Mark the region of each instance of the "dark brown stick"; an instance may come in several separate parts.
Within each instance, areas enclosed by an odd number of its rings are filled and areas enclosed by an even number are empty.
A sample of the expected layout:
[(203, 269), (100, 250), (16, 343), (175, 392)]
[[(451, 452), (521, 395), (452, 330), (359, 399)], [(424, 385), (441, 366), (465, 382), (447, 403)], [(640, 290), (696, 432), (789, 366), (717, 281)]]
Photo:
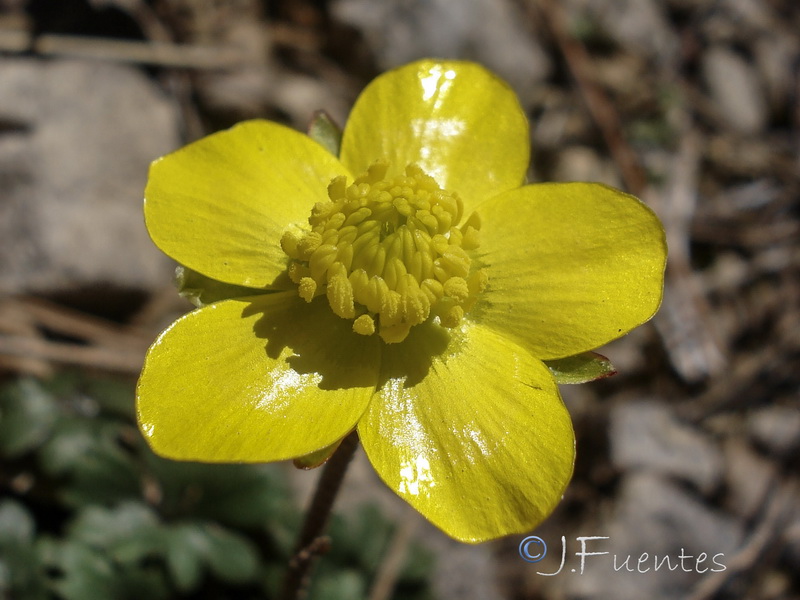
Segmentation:
[(358, 437), (355, 430), (345, 438), (324, 467), (298, 539), (294, 554), (290, 560), (280, 596), (283, 600), (296, 600), (305, 597), (309, 581), (314, 558), (326, 551), (329, 541), (323, 534), (331, 515), (331, 510), (349, 464), (358, 446)]
[(624, 138), (622, 123), (616, 110), (604, 90), (594, 82), (591, 72), (591, 60), (584, 45), (568, 34), (562, 10), (559, 4), (552, 0), (538, 0), (537, 4), (564, 58), (588, 109), (599, 129), (619, 170), (623, 180), (629, 192), (637, 196), (642, 196), (647, 184), (646, 175), (636, 154)]

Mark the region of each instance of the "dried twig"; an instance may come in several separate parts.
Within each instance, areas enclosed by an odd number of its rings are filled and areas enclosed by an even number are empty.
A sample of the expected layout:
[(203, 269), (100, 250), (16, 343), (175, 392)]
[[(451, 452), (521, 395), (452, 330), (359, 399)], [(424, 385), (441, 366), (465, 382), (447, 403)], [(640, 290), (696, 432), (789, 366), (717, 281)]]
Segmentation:
[(728, 582), (739, 574), (750, 570), (757, 564), (768, 548), (778, 540), (796, 509), (796, 501), (800, 487), (795, 479), (782, 484), (774, 494), (766, 510), (766, 514), (742, 548), (728, 562), (726, 570), (717, 572), (701, 580), (690, 597), (690, 600), (711, 600), (716, 597)]
[(535, 0), (567, 64), (590, 114), (597, 125), (619, 170), (626, 187), (635, 195), (642, 196), (647, 184), (646, 176), (638, 157), (624, 137), (622, 124), (619, 114), (605, 92), (595, 81), (592, 75), (592, 61), (584, 46), (568, 33), (563, 13), (559, 4), (553, 0)]
[[(2, 301), (0, 305), (0, 332), (7, 334), (38, 338), (39, 334), (35, 323), (31, 317), (23, 308), (16, 304), (8, 301)], [(52, 373), (52, 368), (47, 361), (29, 356), (6, 355), (0, 354), (0, 371), (20, 372), (39, 377), (49, 377)]]
[(314, 559), (328, 548), (329, 542), (323, 533), (330, 518), (331, 510), (350, 462), (358, 446), (358, 437), (355, 430), (345, 438), (323, 468), (315, 493), (297, 542), (294, 554), (290, 560), (280, 597), (286, 600), (294, 600), (305, 597)]
[(10, 301), (16, 303), (20, 309), (28, 314), (34, 322), (43, 327), (93, 343), (107, 347), (124, 348), (146, 348), (151, 340), (148, 333), (133, 329), (123, 327), (96, 317), (75, 311), (59, 305), (41, 299), (29, 297), (23, 297)]
[(401, 524), (392, 539), (375, 577), (369, 596), (369, 600), (389, 600), (392, 596), (396, 584), (406, 559), (408, 548), (413, 537), (413, 533), (420, 521), (415, 515), (409, 515)]
[(57, 56), (145, 64), (166, 67), (210, 70), (221, 69), (230, 69), (247, 63), (249, 57), (239, 48), (228, 46), (213, 47), (209, 46), (177, 44), (166, 42), (119, 40), (106, 38), (47, 34), (33, 37), (29, 32), (17, 30), (0, 30), (0, 51), (21, 53), (30, 52), (44, 56)]
[[(45, 376), (51, 371), (50, 363), (79, 366), (135, 374), (140, 372), (144, 353), (152, 338), (147, 332), (122, 326), (39, 299), (23, 298), (7, 298), (0, 303), (0, 331), (6, 335), (0, 334), (0, 363), (4, 368)], [(86, 344), (58, 342), (45, 339), (41, 329), (82, 341)]]
[(143, 352), (135, 350), (129, 350), (55, 342), (28, 337), (0, 335), (0, 355), (7, 355), (51, 361), (61, 364), (72, 365), (135, 374), (141, 370), (143, 357)]

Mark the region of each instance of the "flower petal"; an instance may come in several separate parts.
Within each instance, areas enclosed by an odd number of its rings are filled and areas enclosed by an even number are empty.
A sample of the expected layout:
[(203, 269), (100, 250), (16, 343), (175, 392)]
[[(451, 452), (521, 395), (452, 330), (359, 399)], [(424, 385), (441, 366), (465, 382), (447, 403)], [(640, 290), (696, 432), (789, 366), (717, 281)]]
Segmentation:
[(461, 541), (475, 543), (508, 534), (529, 531), (551, 513), (571, 477), (574, 458), (574, 438), (570, 417), (560, 398), (556, 384), (544, 364), (488, 328), (469, 323), (448, 342), (445, 331), (435, 326), (417, 325), (404, 343), (385, 348), (381, 364), (383, 385), (359, 423), (359, 434), (369, 459), (386, 484), (447, 534)]
[(479, 262), (488, 269), (489, 287), (468, 316), (512, 338), (540, 359), (557, 359), (590, 350), (621, 336), (652, 317), (660, 305), (667, 249), (663, 227), (651, 209), (634, 197), (604, 185), (588, 183), (533, 184), (507, 193), (481, 207), (481, 242)]
[(305, 135), (278, 124), (257, 120), (242, 123), (228, 130), (212, 134), (152, 163), (145, 193), (145, 219), (150, 236), (161, 250), (180, 263), (209, 277), (227, 283), (257, 288), (269, 287), (286, 268), (287, 259), (280, 246), (281, 235), (290, 223), (306, 223), (315, 202), (327, 200), (327, 187), (333, 177), (348, 173), (335, 157)]
[(435, 179), (442, 188), (458, 194), (464, 202), (466, 215), (479, 202), (503, 191), (515, 188), (523, 183), (528, 166), (530, 147), (528, 122), (515, 94), (506, 83), (481, 66), (470, 62), (422, 60), (383, 74), (368, 85), (357, 100), (345, 127), (341, 153), (342, 162), (355, 174), (359, 174), (377, 159), (387, 159), (391, 164), (390, 175), (401, 173), (408, 164), (415, 163)]
[(173, 459), (212, 462), (268, 462), (303, 456), (335, 443), (354, 428), (375, 389), (379, 367), (379, 340), (353, 334), (350, 322), (333, 315), (323, 297), (307, 305), (292, 292), (280, 292), (261, 296), (223, 301), (197, 310), (178, 320), (158, 338), (148, 352), (137, 389), (137, 409), (140, 426), (155, 452)]

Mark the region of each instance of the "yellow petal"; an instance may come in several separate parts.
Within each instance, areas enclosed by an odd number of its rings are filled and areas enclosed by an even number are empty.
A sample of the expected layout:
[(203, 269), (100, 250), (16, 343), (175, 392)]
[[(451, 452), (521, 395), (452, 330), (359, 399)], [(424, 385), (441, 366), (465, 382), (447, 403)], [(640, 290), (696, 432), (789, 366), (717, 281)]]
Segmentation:
[(660, 305), (667, 249), (662, 225), (651, 209), (634, 197), (604, 185), (587, 183), (529, 185), (496, 198), (480, 208), (482, 239), (479, 262), (487, 269), (488, 287), (468, 316), (513, 339), (540, 359), (557, 359), (590, 350), (621, 336), (652, 317)]
[(529, 125), (515, 94), (507, 84), (481, 66), (470, 62), (422, 60), (385, 73), (370, 83), (357, 100), (344, 130), (341, 152), (342, 162), (354, 173), (361, 173), (377, 159), (387, 159), (391, 164), (391, 175), (401, 174), (407, 164), (416, 163), (444, 189), (455, 192), (463, 199), (465, 214), (469, 214), (475, 204), (505, 190), (513, 189), (523, 183), (529, 160)]
[(379, 361), (379, 341), (352, 333), (350, 322), (333, 316), (323, 297), (307, 305), (293, 292), (281, 292), (248, 298), (227, 300), (201, 308), (179, 319), (158, 338), (148, 352), (137, 390), (137, 412), (141, 429), (155, 452), (173, 459), (212, 462), (268, 462), (307, 455), (336, 442), (353, 429), (376, 387)]
[(444, 330), (426, 324), (414, 327), (405, 343), (385, 347), (381, 370), (383, 385), (359, 423), (359, 434), (369, 459), (386, 484), (447, 534), (461, 541), (473, 543), (530, 530), (549, 515), (561, 497), (573, 471), (574, 439), (571, 422), (548, 368), (518, 346), (489, 329), (468, 323), (455, 336), (448, 347)]
[(212, 134), (152, 163), (145, 193), (145, 221), (152, 239), (161, 250), (180, 263), (211, 278), (227, 283), (258, 288), (269, 287), (286, 268), (286, 256), (280, 246), (281, 236), (290, 223), (306, 223), (314, 203), (327, 199), (327, 187), (331, 179), (347, 172), (336, 158), (307, 136), (283, 126), (265, 121), (247, 121), (228, 130)]

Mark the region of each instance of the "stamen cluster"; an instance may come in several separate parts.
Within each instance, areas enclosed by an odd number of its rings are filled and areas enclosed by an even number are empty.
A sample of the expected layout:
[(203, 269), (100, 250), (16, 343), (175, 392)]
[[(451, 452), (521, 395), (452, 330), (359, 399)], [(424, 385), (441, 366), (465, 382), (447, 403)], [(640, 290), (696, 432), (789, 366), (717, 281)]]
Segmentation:
[(467, 252), (479, 246), (480, 219), (475, 212), (459, 227), (463, 209), (462, 201), (456, 194), (440, 189), (435, 180), (413, 164), (407, 166), (404, 175), (386, 179), (389, 164), (379, 160), (349, 186), (344, 176), (333, 179), (328, 188), (329, 201), (315, 204), (309, 219), (311, 230), (289, 229), (281, 238), (281, 247), (291, 259), (288, 276), (299, 286), (299, 295), (308, 302), (324, 292), (334, 313), (343, 318), (354, 319), (353, 330), (360, 334), (371, 335), (377, 330), (384, 342), (393, 343), (405, 339), (411, 327), (434, 317), (445, 327), (455, 327), (475, 302), (477, 294), (485, 288), (487, 280), (484, 270), (471, 271), (471, 261)]

